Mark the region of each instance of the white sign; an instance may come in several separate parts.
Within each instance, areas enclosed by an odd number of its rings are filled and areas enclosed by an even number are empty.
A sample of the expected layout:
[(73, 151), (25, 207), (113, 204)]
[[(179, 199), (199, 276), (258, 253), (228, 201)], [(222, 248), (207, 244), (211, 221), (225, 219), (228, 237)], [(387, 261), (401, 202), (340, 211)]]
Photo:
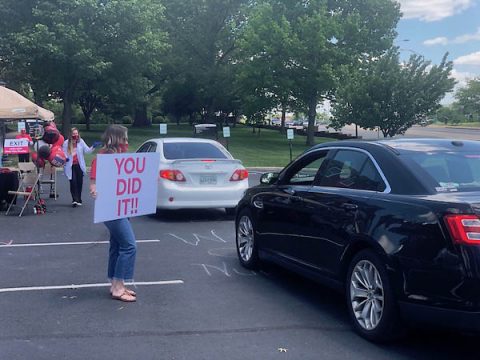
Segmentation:
[(95, 201), (94, 216), (94, 223), (149, 214), (156, 212), (157, 196), (157, 183), (160, 157), (155, 153), (125, 153), (123, 154), (101, 154), (97, 155), (97, 170), (96, 183), (97, 197)]
[(294, 129), (287, 129), (287, 139), (290, 140), (294, 139)]
[(167, 134), (167, 124), (162, 124), (164, 123), (160, 124), (160, 134), (165, 135), (163, 134)]
[(18, 132), (21, 132), (21, 130), (25, 130), (26, 129), (26, 125), (25, 122), (18, 122), (17, 125)]
[(225, 138), (230, 137), (230, 127), (223, 127), (223, 137)]
[(29, 141), (26, 139), (5, 139), (4, 144), (4, 154), (25, 154), (29, 153), (29, 147), (28, 149)]

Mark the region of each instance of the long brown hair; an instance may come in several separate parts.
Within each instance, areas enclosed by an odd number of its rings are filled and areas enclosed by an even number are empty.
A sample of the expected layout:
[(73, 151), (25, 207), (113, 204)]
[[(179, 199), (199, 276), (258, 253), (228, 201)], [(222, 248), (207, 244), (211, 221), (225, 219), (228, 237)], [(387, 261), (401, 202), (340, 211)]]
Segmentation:
[(125, 144), (128, 140), (128, 129), (122, 125), (118, 125), (114, 124), (107, 127), (102, 136), (103, 147), (102, 148), (103, 152), (110, 153), (114, 152), (117, 153), (121, 152), (121, 145)]
[(72, 135), (75, 130), (78, 132), (78, 140), (81, 140), (80, 133), (76, 127), (72, 127), (70, 133), (68, 140), (68, 147), (67, 151), (70, 156), (73, 153), (73, 149), (74, 147)]

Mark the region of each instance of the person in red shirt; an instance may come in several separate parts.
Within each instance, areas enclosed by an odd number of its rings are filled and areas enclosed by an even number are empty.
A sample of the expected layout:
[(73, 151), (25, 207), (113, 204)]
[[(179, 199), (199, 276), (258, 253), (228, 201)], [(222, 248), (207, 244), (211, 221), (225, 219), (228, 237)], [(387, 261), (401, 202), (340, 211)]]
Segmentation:
[[(29, 146), (33, 144), (33, 142), (31, 136), (28, 134), (27, 133), (25, 129), (21, 129), (20, 134), (16, 135), (16, 139), (27, 139), (29, 143)], [(28, 153), (24, 154), (18, 154), (18, 161), (21, 162), (29, 162), (30, 160), (30, 154)]]
[[(108, 267), (107, 276), (111, 283), (110, 293), (113, 299), (119, 300), (125, 302), (136, 302), (136, 293), (125, 286), (125, 282), (133, 280), (136, 255), (136, 239), (132, 227), (128, 218), (123, 218), (104, 222), (110, 233), (110, 243)], [(128, 151), (128, 143), (127, 128), (120, 125), (110, 125), (105, 131), (102, 137), (103, 146), (98, 153), (103, 154), (123, 153)], [(97, 197), (96, 187), (97, 169), (97, 165), (96, 158), (94, 158), (91, 165), (90, 182), (90, 193), (95, 200)]]

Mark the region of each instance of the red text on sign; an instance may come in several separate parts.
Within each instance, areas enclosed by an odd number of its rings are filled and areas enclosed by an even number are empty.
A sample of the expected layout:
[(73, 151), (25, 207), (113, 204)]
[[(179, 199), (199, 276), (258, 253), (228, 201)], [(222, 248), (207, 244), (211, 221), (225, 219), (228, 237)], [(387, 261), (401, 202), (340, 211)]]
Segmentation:
[(117, 202), (117, 216), (126, 216), (133, 215), (137, 214), (138, 210), (138, 199), (136, 196), (135, 198), (131, 198), (119, 199)]
[(136, 158), (128, 157), (130, 158), (125, 158), (115, 159), (115, 161), (117, 168), (117, 175), (125, 174), (129, 175), (133, 173), (134, 171), (137, 173), (142, 173), (145, 169), (145, 158)]
[(117, 179), (116, 194), (117, 196), (129, 194), (136, 194), (141, 190), (142, 184), (141, 179), (139, 178), (130, 178), (126, 179)]

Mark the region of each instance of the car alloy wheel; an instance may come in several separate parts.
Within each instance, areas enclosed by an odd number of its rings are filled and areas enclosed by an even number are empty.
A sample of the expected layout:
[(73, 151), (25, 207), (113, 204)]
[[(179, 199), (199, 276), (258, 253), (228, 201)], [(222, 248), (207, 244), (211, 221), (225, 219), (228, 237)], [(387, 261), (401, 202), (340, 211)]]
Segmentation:
[(259, 263), (257, 251), (257, 245), (255, 239), (255, 235), (254, 224), (250, 210), (244, 209), (240, 214), (238, 218), (236, 230), (236, 241), (237, 253), (241, 264), (245, 267), (249, 269), (255, 269)]
[(371, 330), (377, 327), (382, 318), (384, 307), (384, 292), (381, 277), (374, 264), (367, 260), (362, 260), (356, 264), (350, 282), (350, 299), (352, 308), (355, 316), (360, 326), (366, 330)]
[(393, 340), (403, 335), (405, 329), (401, 320), (394, 292), (387, 272), (385, 263), (386, 259), (379, 254), (369, 249), (364, 249), (355, 255), (350, 263), (346, 279), (346, 298), (350, 316), (355, 330), (363, 337), (371, 341), (382, 342)]
[(242, 216), (239, 221), (238, 227), (237, 240), (238, 248), (241, 259), (245, 262), (249, 262), (252, 256), (253, 250), (254, 241), (253, 228), (250, 218), (247, 216)]

